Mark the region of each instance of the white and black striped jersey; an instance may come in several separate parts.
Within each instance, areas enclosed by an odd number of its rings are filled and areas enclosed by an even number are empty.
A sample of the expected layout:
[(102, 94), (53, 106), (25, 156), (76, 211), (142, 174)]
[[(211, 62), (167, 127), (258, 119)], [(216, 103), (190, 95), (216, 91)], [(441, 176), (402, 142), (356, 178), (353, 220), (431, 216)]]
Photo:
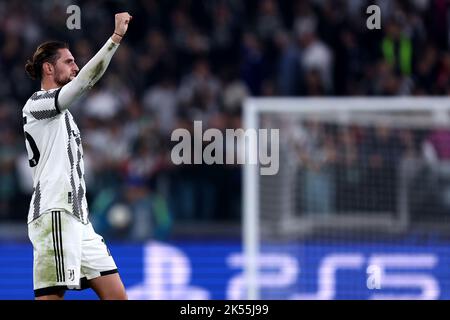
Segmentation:
[(88, 223), (88, 207), (86, 199), (86, 188), (84, 174), (83, 151), (80, 132), (68, 108), (101, 78), (109, 64), (114, 53), (119, 45), (110, 38), (91, 60), (83, 67), (75, 78), (61, 88), (57, 88), (46, 91), (42, 90), (34, 93), (26, 103), (23, 109), (23, 118), (26, 146), (29, 158), (29, 163), (32, 169), (34, 190), (28, 215), (28, 222), (33, 221), (43, 213), (50, 210), (65, 210), (71, 213), (84, 224)]
[(80, 132), (71, 114), (68, 109), (61, 112), (58, 106), (57, 100), (61, 89), (54, 89), (47, 91), (39, 91), (33, 94), (23, 108), (23, 118), (26, 146), (29, 158), (29, 163), (32, 169), (34, 190), (28, 215), (28, 223), (41, 216), (39, 215), (47, 210), (62, 209), (67, 210), (83, 223), (88, 223), (88, 208), (86, 198), (86, 187), (84, 176), (83, 151)]

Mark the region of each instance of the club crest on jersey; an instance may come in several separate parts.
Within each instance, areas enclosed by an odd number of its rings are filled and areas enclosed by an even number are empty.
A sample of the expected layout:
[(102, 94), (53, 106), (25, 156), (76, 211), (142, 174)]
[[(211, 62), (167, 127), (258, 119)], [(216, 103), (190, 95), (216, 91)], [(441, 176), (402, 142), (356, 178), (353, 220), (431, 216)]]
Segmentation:
[(80, 132), (76, 132), (75, 130), (72, 130), (72, 135), (76, 138), (80, 137)]
[(74, 281), (75, 279), (75, 270), (73, 269), (69, 269), (67, 270), (68, 272), (69, 281)]

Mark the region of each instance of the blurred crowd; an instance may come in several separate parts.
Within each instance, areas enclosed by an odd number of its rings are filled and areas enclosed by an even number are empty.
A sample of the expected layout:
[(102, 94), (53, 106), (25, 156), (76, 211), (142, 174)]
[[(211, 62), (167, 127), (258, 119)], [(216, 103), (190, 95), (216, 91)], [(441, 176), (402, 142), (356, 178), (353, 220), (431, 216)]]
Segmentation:
[(289, 156), (295, 163), (295, 205), (297, 214), (323, 216), (334, 214), (346, 215), (351, 214), (365, 214), (372, 217), (389, 215), (398, 218), (402, 209), (407, 209), (412, 223), (425, 221), (439, 223), (449, 223), (450, 200), (450, 131), (440, 128), (420, 128), (412, 126), (405, 128), (380, 124), (364, 124), (340, 125), (312, 120), (301, 123), (297, 122), (287, 134), (288, 146), (285, 152), (289, 152)]
[[(40, 42), (51, 39), (67, 41), (78, 64), (81, 68), (104, 43), (113, 30), (113, 14), (122, 11), (128, 11), (134, 16), (129, 31), (101, 81), (70, 110), (80, 126), (85, 152), (86, 174), (91, 216), (103, 233), (111, 231), (113, 235), (140, 239), (148, 237), (166, 238), (174, 221), (238, 221), (241, 213), (241, 172), (239, 166), (175, 166), (170, 162), (171, 132), (176, 128), (193, 129), (193, 120), (202, 120), (204, 129), (211, 127), (221, 129), (242, 127), (242, 100), (249, 96), (348, 96), (447, 95), (450, 91), (449, 15), (450, 5), (446, 0), (373, 0), (211, 0), (69, 1), (44, 0), (40, 1), (0, 1), (0, 159), (0, 220), (25, 220), (32, 189), (20, 118), (23, 104), (40, 86), (26, 77), (23, 66)], [(366, 7), (375, 3), (381, 7), (381, 30), (368, 30)], [(81, 29), (70, 30), (66, 27), (67, 7), (75, 3), (81, 7)], [(342, 135), (343, 144), (349, 139)]]

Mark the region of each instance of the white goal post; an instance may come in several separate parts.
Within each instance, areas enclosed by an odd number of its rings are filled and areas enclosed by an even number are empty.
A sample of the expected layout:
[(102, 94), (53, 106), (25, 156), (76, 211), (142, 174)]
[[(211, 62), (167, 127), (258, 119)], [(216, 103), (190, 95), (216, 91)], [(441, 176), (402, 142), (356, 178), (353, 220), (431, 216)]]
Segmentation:
[[(356, 123), (361, 126), (373, 126), (378, 124), (396, 128), (450, 128), (450, 99), (434, 97), (395, 97), (371, 98), (367, 97), (339, 98), (250, 98), (244, 102), (244, 129), (265, 129), (268, 122), (272, 128), (280, 129), (280, 144), (283, 144), (283, 124), (312, 120), (337, 126), (345, 126)], [(319, 218), (295, 214), (292, 210), (294, 199), (284, 192), (289, 192), (283, 181), (288, 181), (291, 174), (282, 170), (287, 166), (281, 155), (279, 176), (275, 188), (277, 192), (267, 191), (273, 200), (265, 201), (280, 201), (270, 213), (270, 232), (277, 228), (277, 234), (299, 236), (321, 227), (336, 229), (378, 228), (389, 232), (404, 231), (409, 227), (409, 214), (404, 189), (399, 190), (395, 213), (385, 215), (384, 213), (362, 216), (359, 212), (337, 215), (328, 215)], [(258, 165), (245, 164), (243, 168), (243, 200), (242, 233), (244, 256), (244, 269), (246, 280), (246, 299), (252, 300), (261, 298), (258, 259), (262, 244), (261, 210), (271, 211), (267, 209), (261, 209), (261, 188), (262, 182)], [(247, 150), (256, 150), (255, 146), (248, 145)], [(290, 161), (288, 152), (284, 157)], [(269, 121), (262, 120), (265, 116)]]

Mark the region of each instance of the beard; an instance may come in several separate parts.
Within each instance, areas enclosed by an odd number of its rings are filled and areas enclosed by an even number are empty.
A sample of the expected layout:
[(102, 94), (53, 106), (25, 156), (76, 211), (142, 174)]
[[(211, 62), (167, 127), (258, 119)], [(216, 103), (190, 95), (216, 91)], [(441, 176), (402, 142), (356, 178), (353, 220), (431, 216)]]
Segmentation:
[(58, 75), (55, 75), (55, 79), (54, 80), (57, 85), (62, 87), (71, 81), (70, 76), (61, 76), (60, 74), (56, 74)]
[(71, 81), (77, 75), (75, 74), (73, 75), (63, 76), (62, 73), (58, 72), (55, 75), (55, 76), (54, 80), (57, 85), (61, 87), (65, 85)]

